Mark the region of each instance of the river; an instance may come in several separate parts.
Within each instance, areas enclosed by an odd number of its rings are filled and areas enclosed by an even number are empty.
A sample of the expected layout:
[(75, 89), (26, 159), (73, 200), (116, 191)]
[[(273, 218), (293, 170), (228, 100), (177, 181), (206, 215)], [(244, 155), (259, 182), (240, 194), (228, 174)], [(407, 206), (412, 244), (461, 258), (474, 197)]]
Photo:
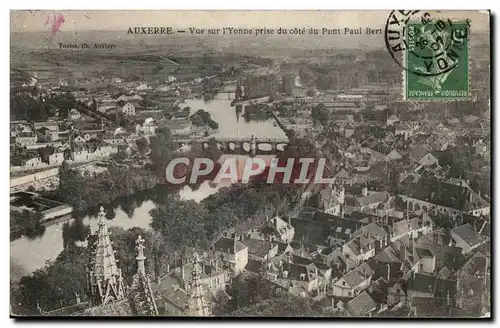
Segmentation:
[[(91, 209), (85, 215), (47, 226), (42, 236), (33, 239), (23, 236), (10, 242), (11, 278), (16, 280), (44, 266), (47, 260), (56, 258), (68, 242), (80, 241), (84, 239), (89, 228), (93, 233), (97, 227), (96, 213), (98, 209)], [(245, 121), (242, 116), (243, 112), (237, 115), (235, 107), (231, 107), (227, 93), (217, 94), (214, 100), (206, 100), (188, 99), (182, 105), (191, 107), (191, 115), (199, 109), (204, 109), (210, 113), (213, 120), (219, 124), (219, 131), (213, 136), (236, 137), (246, 138), (253, 135), (257, 138), (280, 137), (286, 137), (285, 133), (278, 127), (274, 125), (274, 121), (270, 119), (261, 121)], [(109, 226), (117, 226), (127, 229), (134, 227), (149, 229), (151, 220), (150, 211), (155, 205), (146, 192), (139, 195), (118, 201), (114, 204), (106, 207), (106, 211), (110, 211), (111, 218), (108, 222)], [(206, 181), (195, 192), (188, 186), (179, 191), (180, 199), (200, 201), (217, 191), (221, 186), (212, 187)], [(237, 156), (242, 160), (247, 156)]]

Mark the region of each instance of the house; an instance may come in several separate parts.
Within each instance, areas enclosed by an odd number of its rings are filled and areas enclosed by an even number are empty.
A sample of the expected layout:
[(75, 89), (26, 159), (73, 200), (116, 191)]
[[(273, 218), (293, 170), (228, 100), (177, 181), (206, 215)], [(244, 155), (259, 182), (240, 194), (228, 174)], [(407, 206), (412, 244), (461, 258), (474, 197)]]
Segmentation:
[(457, 217), (461, 214), (469, 214), (474, 216), (489, 215), (490, 211), (490, 205), (480, 196), (471, 189), (464, 186), (456, 185), (433, 179), (418, 177), (407, 176), (400, 184), (401, 188), (399, 195), (404, 202), (407, 203), (407, 208), (412, 211), (420, 211), (437, 214), (438, 213), (446, 214), (453, 217)]
[[(164, 276), (158, 278), (156, 282), (151, 284), (151, 288), (154, 292), (158, 306), (163, 309), (165, 314), (172, 316), (197, 315), (208, 315), (215, 306), (223, 299), (227, 300), (229, 296), (225, 292), (226, 284), (230, 284), (232, 272), (226, 270), (218, 263), (214, 262), (214, 259), (198, 259), (199, 263), (187, 263), (169, 272)], [(206, 307), (205, 314), (195, 314), (200, 308), (192, 309), (193, 304), (197, 304), (202, 307)], [(190, 302), (189, 299), (194, 297), (199, 298), (194, 302)], [(189, 313), (194, 310), (198, 310), (193, 313)], [(195, 292), (194, 288), (199, 288)], [(202, 304), (196, 303), (201, 302)]]
[(192, 126), (191, 120), (187, 118), (188, 119), (184, 119), (170, 120), (166, 121), (165, 126), (169, 128), (171, 132), (172, 135), (182, 135), (189, 134), (191, 130)]
[(241, 241), (244, 245), (248, 247), (248, 258), (251, 259), (260, 261), (265, 260), (270, 260), (274, 258), (278, 253), (278, 244), (273, 242), (262, 240), (256, 239), (252, 239), (248, 238)]
[(35, 131), (40, 131), (43, 135), (47, 141), (55, 141), (59, 139), (59, 126), (57, 122), (53, 122), (50, 121), (46, 122), (35, 122), (34, 125)]
[(153, 118), (147, 118), (142, 125), (142, 126), (138, 124), (136, 127), (136, 133), (138, 134), (142, 134), (145, 136), (154, 136), (158, 127), (156, 123)]
[(434, 164), (439, 164), (438, 160), (435, 156), (431, 154), (427, 148), (418, 146), (420, 147), (414, 147), (410, 149), (408, 153), (411, 161), (416, 162), (421, 165), (426, 166), (430, 166)]
[(472, 251), (488, 241), (489, 239), (488, 237), (482, 236), (475, 230), (474, 230), (470, 224), (465, 224), (456, 228), (451, 231), (451, 236), (457, 247), (461, 248), (464, 254), (468, 254), (472, 252)]
[(264, 235), (268, 235), (272, 241), (277, 241), (285, 243), (290, 243), (293, 239), (295, 234), (295, 230), (291, 223), (289, 218), (288, 222), (282, 219), (278, 215), (270, 220), (266, 226), (261, 231)]
[(337, 216), (342, 216), (344, 212), (345, 198), (345, 190), (343, 186), (335, 184), (331, 184), (324, 188), (323, 188), (317, 193), (308, 198), (307, 203), (310, 206), (320, 209), (324, 211), (324, 213), (331, 214)]
[(440, 235), (440, 231), (438, 230), (426, 235), (419, 236), (413, 243), (416, 249), (425, 249), (430, 251), (435, 258), (435, 271), (443, 275), (443, 277), (449, 277), (450, 272), (458, 270), (464, 261), (464, 256), (461, 248), (455, 247), (450, 245), (451, 237)]
[(285, 254), (280, 259), (276, 258), (274, 261), (268, 262), (263, 261), (261, 271), (265, 278), (286, 290), (291, 294), (304, 297), (310, 293), (324, 291), (325, 284), (320, 291), (320, 275), (318, 267), (313, 262), (306, 265), (294, 263), (290, 254)]
[(373, 270), (368, 263), (364, 262), (363, 263), (345, 274), (336, 280), (332, 281), (332, 295), (339, 297), (355, 297), (363, 291), (369, 287), (372, 278), (374, 274)]
[(431, 218), (426, 213), (422, 213), (420, 216), (414, 217), (411, 219), (406, 218), (398, 221), (393, 220), (392, 225), (389, 225), (390, 237), (392, 242), (407, 236), (412, 239), (416, 238), (423, 234), (425, 235), (433, 231), (434, 224)]
[(392, 306), (400, 302), (405, 303), (407, 296), (406, 292), (401, 283), (397, 282), (395, 282), (395, 283), (389, 286), (387, 290), (387, 304), (388, 306)]
[(54, 152), (53, 154), (49, 155), (49, 165), (53, 166), (57, 166), (62, 165), (63, 162), (65, 158), (64, 157), (64, 152)]
[(227, 265), (232, 269), (235, 276), (241, 273), (244, 269), (248, 262), (249, 255), (248, 254), (248, 247), (239, 240), (237, 240), (235, 236), (231, 237), (222, 237), (213, 245), (211, 249), (214, 254), (216, 258), (218, 257)]
[(374, 257), (370, 259), (369, 263), (375, 272), (375, 277), (385, 277), (388, 282), (397, 281), (400, 279), (407, 279), (409, 275), (415, 272), (420, 272), (422, 268), (418, 250), (415, 246), (415, 242), (407, 237), (406, 237), (392, 243), (378, 252)]
[(75, 136), (77, 137), (73, 137), (72, 141), (74, 144), (81, 145), (85, 144), (87, 141), (83, 136), (79, 135)]
[(378, 306), (377, 304), (366, 291), (364, 291), (352, 300), (347, 303), (346, 308), (347, 311), (351, 316), (356, 317), (370, 316), (376, 313)]
[(151, 89), (151, 87), (149, 87), (147, 83), (140, 83), (135, 89), (138, 91), (142, 91)]
[(386, 155), (386, 161), (401, 160), (403, 158), (402, 156), (397, 150), (393, 149), (391, 152)]
[(120, 112), (127, 116), (132, 116), (136, 114), (136, 109), (134, 105), (132, 103), (128, 102), (122, 107), (121, 106)]
[(16, 146), (22, 147), (26, 146), (33, 145), (37, 142), (37, 137), (35, 133), (31, 132), (21, 132), (16, 134), (15, 141)]
[(352, 238), (352, 233), (363, 225), (356, 221), (342, 218), (337, 216), (317, 211), (310, 213), (305, 213), (305, 211), (301, 211), (297, 218), (290, 219), (295, 230), (295, 235), (294, 239), (300, 241), (305, 244), (309, 244), (320, 245), (326, 247), (339, 246), (343, 245)]
[(484, 312), (482, 308), (484, 303), (484, 300), (491, 288), (490, 273), (490, 268), (491, 262), (488, 257), (477, 251), (463, 266), (458, 273), (457, 284), (457, 306), (470, 315), (474, 314), (478, 316)]
[(385, 204), (390, 207), (390, 194), (386, 191), (380, 191), (382, 192), (374, 191), (370, 191), (369, 192), (367, 188), (363, 188), (362, 195), (358, 196), (347, 196), (345, 202), (346, 213), (350, 213), (353, 211), (360, 211), (358, 212), (371, 211), (377, 209), (381, 204)]
[(409, 299), (418, 298), (425, 298), (437, 300), (442, 304), (448, 303), (455, 304), (457, 291), (456, 281), (443, 279), (430, 274), (414, 273), (411, 279), (407, 283), (407, 294)]
[(399, 118), (398, 116), (393, 114), (394, 115), (392, 115), (387, 118), (386, 125), (389, 126), (393, 126), (395, 122), (399, 122)]
[(374, 237), (369, 234), (359, 235), (354, 237), (342, 246), (342, 253), (346, 260), (346, 266), (348, 270), (357, 266), (361, 263), (375, 256), (376, 247), (380, 245), (375, 237)]
[(133, 94), (135, 95), (122, 95), (116, 99), (117, 102), (122, 101), (128, 102), (133, 101), (139, 101), (143, 100), (143, 97), (137, 94)]
[(99, 106), (97, 110), (98, 111), (101, 113), (105, 114), (110, 112), (116, 109), (116, 105), (111, 105), (107, 104), (105, 105)]
[(349, 123), (343, 128), (344, 136), (345, 138), (349, 138), (353, 136), (355, 132), (355, 129), (353, 125)]
[(80, 120), (82, 116), (80, 112), (76, 109), (74, 108), (70, 110), (68, 114), (68, 118), (71, 120)]
[[(405, 140), (409, 139), (413, 134), (413, 128), (407, 123), (403, 122), (396, 122), (392, 125), (395, 126), (394, 134), (397, 136), (403, 136)], [(402, 124), (397, 124), (400, 123)]]

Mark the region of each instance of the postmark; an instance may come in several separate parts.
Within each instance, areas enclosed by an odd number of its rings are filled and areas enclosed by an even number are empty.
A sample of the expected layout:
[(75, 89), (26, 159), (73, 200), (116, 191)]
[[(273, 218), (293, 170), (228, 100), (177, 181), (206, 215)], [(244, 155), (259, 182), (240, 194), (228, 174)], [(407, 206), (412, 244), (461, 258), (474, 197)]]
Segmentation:
[(470, 20), (454, 21), (450, 18), (436, 17), (429, 12), (415, 11), (393, 11), (387, 20), (385, 32), (386, 44), (388, 50), (394, 60), (403, 70), (403, 98), (409, 100), (457, 100), (469, 98), (469, 30)]

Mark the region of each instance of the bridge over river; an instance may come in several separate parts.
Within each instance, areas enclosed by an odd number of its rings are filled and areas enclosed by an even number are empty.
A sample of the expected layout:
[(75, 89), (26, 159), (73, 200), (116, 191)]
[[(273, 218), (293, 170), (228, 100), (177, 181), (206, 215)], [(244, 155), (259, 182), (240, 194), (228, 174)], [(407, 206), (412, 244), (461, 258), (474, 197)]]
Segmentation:
[(215, 139), (218, 148), (225, 153), (251, 154), (254, 155), (258, 153), (263, 154), (270, 154), (279, 151), (284, 151), (289, 142), (288, 137), (275, 137), (261, 138), (263, 137), (255, 138), (254, 136), (248, 137), (236, 137), (214, 136), (210, 136), (208, 137), (192, 139), (186, 138), (176, 138), (177, 142), (184, 145), (195, 143), (201, 143), (204, 149), (208, 147), (208, 141), (211, 139)]

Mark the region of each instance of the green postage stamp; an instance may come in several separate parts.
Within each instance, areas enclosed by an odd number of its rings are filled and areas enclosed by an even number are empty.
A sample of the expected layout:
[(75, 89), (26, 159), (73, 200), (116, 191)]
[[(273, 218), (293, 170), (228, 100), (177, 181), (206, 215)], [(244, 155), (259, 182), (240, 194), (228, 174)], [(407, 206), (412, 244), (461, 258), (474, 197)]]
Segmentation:
[(465, 21), (453, 22), (449, 20), (438, 20), (429, 22), (415, 22), (409, 21), (407, 25), (406, 48), (403, 54), (404, 58), (404, 98), (408, 100), (456, 100), (469, 99), (469, 44), (469, 23)]

